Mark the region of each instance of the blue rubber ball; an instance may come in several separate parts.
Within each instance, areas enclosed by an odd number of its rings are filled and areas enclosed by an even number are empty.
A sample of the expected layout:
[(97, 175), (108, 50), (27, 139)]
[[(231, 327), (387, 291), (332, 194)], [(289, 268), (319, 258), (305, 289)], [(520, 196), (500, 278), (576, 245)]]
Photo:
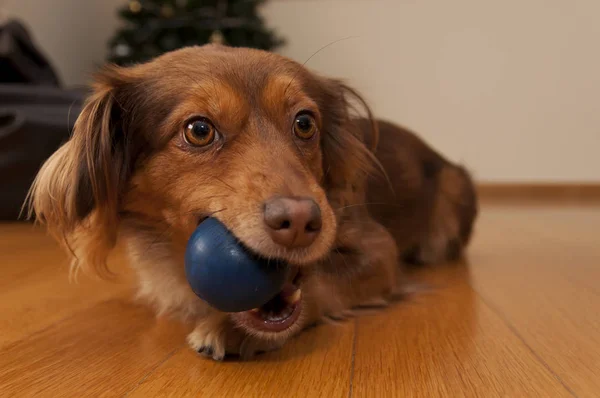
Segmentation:
[(287, 273), (287, 268), (284, 264), (272, 261), (268, 262), (249, 252), (221, 222), (214, 218), (208, 218), (199, 225), (188, 241), (185, 257), (185, 269), (187, 280), (195, 294), (215, 308), (224, 312), (240, 312), (260, 307), (278, 294), (282, 289)]

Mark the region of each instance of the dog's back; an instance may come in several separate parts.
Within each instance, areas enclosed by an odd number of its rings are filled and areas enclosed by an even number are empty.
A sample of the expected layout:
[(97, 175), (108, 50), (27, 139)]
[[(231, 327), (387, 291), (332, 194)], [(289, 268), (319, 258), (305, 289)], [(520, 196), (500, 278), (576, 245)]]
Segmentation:
[[(370, 178), (367, 191), (367, 201), (369, 210), (372, 216), (391, 231), (406, 262), (413, 263), (432, 263), (456, 259), (470, 240), (473, 225), (478, 212), (476, 193), (471, 177), (465, 169), (447, 160), (412, 132), (404, 128), (385, 121), (378, 121), (379, 140), (375, 154), (388, 176), (375, 175)], [(370, 131), (370, 123), (365, 120), (360, 122), (364, 132)]]

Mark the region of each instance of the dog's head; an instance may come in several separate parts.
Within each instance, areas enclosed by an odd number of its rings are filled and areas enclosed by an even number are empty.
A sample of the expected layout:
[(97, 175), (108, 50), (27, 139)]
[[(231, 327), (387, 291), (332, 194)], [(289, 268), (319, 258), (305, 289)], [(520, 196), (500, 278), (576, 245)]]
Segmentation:
[(356, 177), (370, 168), (372, 155), (363, 143), (362, 133), (351, 124), (350, 99), (360, 99), (356, 93), (340, 82), (316, 76), (299, 64), (280, 56), (256, 50), (204, 46), (188, 48), (167, 54), (148, 63), (126, 68), (109, 67), (98, 75), (93, 92), (77, 121), (72, 138), (44, 165), (33, 187), (31, 199), (35, 213), (57, 235), (73, 245), (81, 266), (103, 271), (108, 251), (115, 245), (120, 223), (127, 218), (168, 229), (170, 235), (186, 239), (204, 218), (214, 216), (224, 223), (243, 244), (263, 257), (280, 259), (300, 268), (327, 256), (336, 238), (336, 208), (343, 205), (345, 192), (351, 190)]

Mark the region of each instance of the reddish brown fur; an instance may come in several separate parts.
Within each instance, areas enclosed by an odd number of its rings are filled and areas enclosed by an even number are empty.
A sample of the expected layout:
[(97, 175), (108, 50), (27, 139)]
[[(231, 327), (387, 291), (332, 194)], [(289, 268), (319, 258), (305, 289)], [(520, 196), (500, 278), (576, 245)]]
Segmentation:
[[(444, 159), (408, 131), (388, 123), (376, 122), (359, 94), (341, 82), (317, 76), (291, 60), (262, 51), (211, 46), (181, 49), (134, 68), (108, 68), (98, 76), (94, 91), (78, 120), (72, 138), (43, 166), (31, 190), (31, 209), (75, 255), (75, 266), (106, 273), (106, 257), (119, 239), (128, 245), (131, 263), (140, 276), (140, 296), (155, 306), (159, 313), (170, 313), (193, 319), (197, 326), (187, 339), (194, 349), (210, 346), (213, 358), (222, 358), (227, 350), (247, 357), (258, 351), (276, 348), (304, 327), (326, 317), (338, 319), (359, 305), (385, 304), (399, 288), (399, 260), (402, 256), (414, 262), (439, 262), (458, 255), (469, 239), (477, 208), (470, 175)], [(217, 312), (192, 294), (184, 277), (183, 262), (186, 241), (200, 220), (208, 216), (218, 217), (249, 247), (264, 256), (280, 258), (302, 267), (304, 307), (299, 321), (285, 333), (264, 333), (245, 326), (236, 316)], [(323, 227), (316, 242), (304, 249), (284, 249), (270, 240), (263, 223), (262, 204), (273, 196), (312, 197), (322, 210)], [(187, 145), (182, 134), (186, 121), (195, 116), (208, 117), (225, 139), (203, 149)], [(300, 141), (292, 135), (292, 121), (300, 110), (309, 110), (316, 118), (319, 137), (310, 141)], [(354, 105), (366, 108), (368, 119), (354, 118), (352, 111)]]

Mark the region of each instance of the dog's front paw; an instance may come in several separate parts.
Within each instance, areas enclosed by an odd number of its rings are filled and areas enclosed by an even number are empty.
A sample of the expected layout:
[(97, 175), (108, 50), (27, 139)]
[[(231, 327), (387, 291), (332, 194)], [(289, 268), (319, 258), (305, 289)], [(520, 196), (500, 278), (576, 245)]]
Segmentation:
[(187, 337), (187, 341), (190, 347), (198, 353), (202, 355), (218, 361), (223, 360), (225, 356), (226, 335), (224, 331), (220, 329), (214, 330), (207, 329), (200, 327), (196, 327)]
[[(257, 355), (278, 349), (283, 345), (283, 342), (269, 341), (246, 335), (226, 323), (219, 324), (204, 322), (197, 325), (195, 329), (187, 336), (187, 342), (192, 349), (201, 355), (219, 361), (223, 360), (225, 356), (238, 357), (243, 360), (248, 360)], [(209, 323), (213, 327), (207, 327)]]
[(226, 315), (218, 313), (207, 316), (198, 321), (195, 328), (187, 337), (187, 341), (190, 347), (198, 353), (202, 355), (219, 361), (224, 359), (227, 349), (228, 341), (231, 340), (233, 329)]

